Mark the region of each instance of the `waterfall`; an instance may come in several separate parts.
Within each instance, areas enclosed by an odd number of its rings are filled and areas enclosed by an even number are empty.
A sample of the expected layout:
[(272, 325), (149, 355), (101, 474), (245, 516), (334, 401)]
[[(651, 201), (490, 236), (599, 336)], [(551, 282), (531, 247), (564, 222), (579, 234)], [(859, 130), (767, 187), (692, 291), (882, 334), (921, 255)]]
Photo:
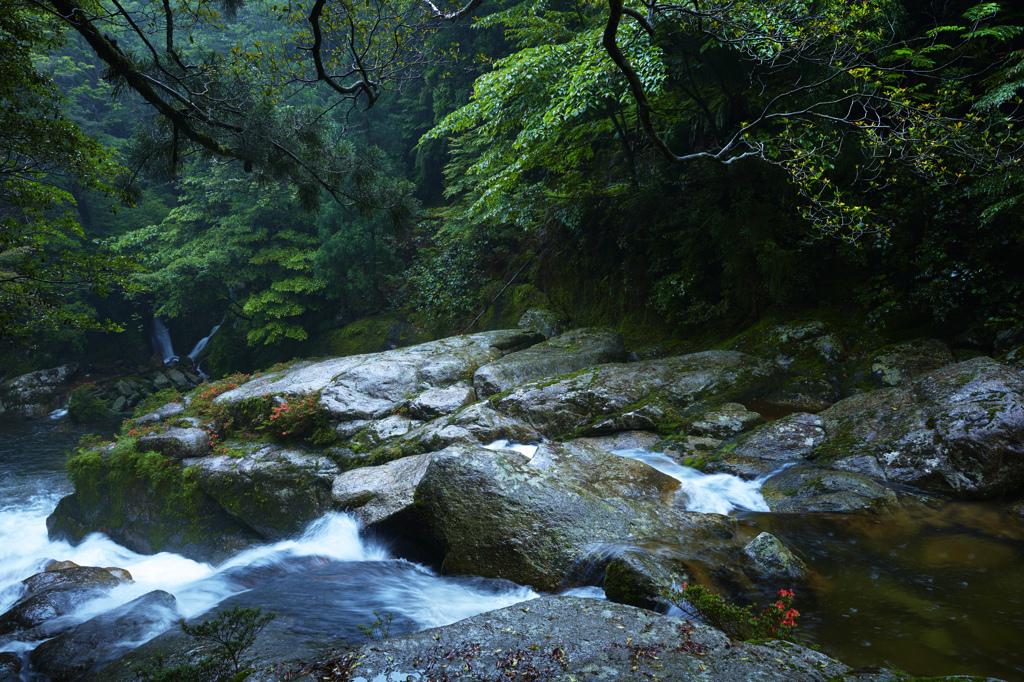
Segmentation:
[(159, 317), (155, 317), (153, 321), (153, 328), (151, 340), (154, 351), (160, 354), (163, 359), (165, 365), (175, 362), (179, 359), (174, 352), (168, 329)]
[(198, 341), (192, 351), (188, 353), (188, 356), (196, 367), (198, 367), (197, 358), (206, 346), (212, 337), (224, 322), (224, 318), (222, 318), (221, 322), (214, 326), (208, 335)]

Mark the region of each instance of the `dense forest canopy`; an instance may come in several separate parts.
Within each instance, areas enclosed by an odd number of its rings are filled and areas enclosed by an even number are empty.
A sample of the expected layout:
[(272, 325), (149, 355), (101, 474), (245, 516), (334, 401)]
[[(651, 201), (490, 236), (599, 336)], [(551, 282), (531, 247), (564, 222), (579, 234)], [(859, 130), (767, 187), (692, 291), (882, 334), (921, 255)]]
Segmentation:
[(265, 357), (284, 342), (312, 341), (349, 321), (381, 311), (406, 311), (419, 324), (457, 331), (482, 311), (509, 277), (524, 270), (535, 299), (566, 314), (609, 322), (613, 311), (645, 311), (673, 329), (750, 320), (772, 305), (811, 301), (854, 283), (867, 292), (856, 301), (881, 325), (902, 318), (952, 324), (1015, 324), (1018, 319), (1021, 173), (1020, 96), (1024, 73), (1019, 11), (994, 3), (897, 0), (858, 3), (757, 0), (694, 3), (474, 0), (463, 7), (423, 1), (301, 2), (177, 0), (4, 0), (0, 25), (4, 232), (0, 250), (0, 336), (64, 354), (86, 350), (89, 329), (125, 327), (124, 344), (142, 345), (152, 315), (178, 320), (190, 343), (223, 318), (233, 320), (223, 335)]

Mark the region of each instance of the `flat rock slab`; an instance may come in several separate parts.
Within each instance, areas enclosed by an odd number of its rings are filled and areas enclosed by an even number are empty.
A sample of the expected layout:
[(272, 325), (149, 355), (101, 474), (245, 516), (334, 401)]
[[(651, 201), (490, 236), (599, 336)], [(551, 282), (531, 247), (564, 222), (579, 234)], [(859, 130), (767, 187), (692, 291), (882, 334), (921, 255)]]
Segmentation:
[(685, 408), (701, 401), (739, 402), (758, 398), (770, 392), (786, 375), (786, 371), (775, 362), (732, 351), (706, 351), (682, 356), (632, 363), (600, 365), (577, 373), (529, 383), (518, 387), (494, 402), (498, 411), (531, 423), (547, 437), (557, 437), (572, 433), (591, 435), (634, 429), (651, 430), (667, 419), (672, 419), (672, 411)]
[(592, 366), (625, 360), (625, 344), (621, 334), (611, 329), (585, 328), (571, 331), (524, 350), (508, 354), (477, 369), (473, 379), (474, 387), (478, 396), (484, 398), (524, 383), (544, 377), (568, 373)]
[[(403, 674), (431, 680), (456, 679), (472, 671), (485, 679), (504, 679), (502, 665), (514, 658), (517, 672), (547, 671), (537, 679), (570, 680), (638, 680), (653, 679), (680, 681), (757, 682), (806, 680), (824, 681), (850, 671), (848, 667), (816, 651), (791, 643), (773, 642), (766, 645), (734, 644), (714, 628), (628, 606), (577, 597), (544, 597), (480, 615), (444, 627), (364, 645), (355, 652), (361, 663), (355, 674), (369, 681), (383, 675), (388, 679), (403, 679)], [(895, 680), (895, 676), (879, 676), (860, 679)]]
[(518, 330), (502, 330), (448, 338), (415, 346), (378, 353), (336, 358), (297, 366), (288, 370), (261, 377), (223, 394), (216, 399), (219, 404), (233, 405), (249, 399), (273, 396), (320, 392), (320, 404), (335, 421), (381, 418), (423, 391), (446, 387), (469, 378), (481, 365), (543, 340), (540, 334)]

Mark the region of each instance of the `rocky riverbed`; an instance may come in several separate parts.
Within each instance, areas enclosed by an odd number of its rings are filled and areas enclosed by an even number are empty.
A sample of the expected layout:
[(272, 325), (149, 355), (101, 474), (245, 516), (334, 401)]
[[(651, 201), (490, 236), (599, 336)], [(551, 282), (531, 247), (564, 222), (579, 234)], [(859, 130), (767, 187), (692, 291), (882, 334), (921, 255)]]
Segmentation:
[[(381, 353), (297, 362), (256, 376), (225, 379), (134, 419), (114, 442), (83, 449), (68, 464), (76, 492), (64, 498), (48, 521), (51, 537), (77, 542), (98, 530), (137, 553), (174, 552), (199, 561), (223, 561), (254, 547), (291, 538), (328, 512), (349, 512), (368, 536), (388, 538), (396, 555), (434, 567), (439, 574), (507, 581), (549, 594), (600, 586), (613, 604), (574, 597), (548, 597), (423, 633), (360, 649), (367, 680), (385, 671), (410, 670), (432, 650), (465, 647), (488, 668), (513, 647), (563, 648), (565, 675), (642, 677), (638, 667), (667, 679), (894, 679), (891, 672), (854, 672), (834, 660), (795, 645), (731, 646), (719, 632), (635, 608), (664, 609), (661, 586), (697, 581), (739, 600), (756, 600), (782, 587), (813, 585), (818, 578), (807, 554), (733, 516), (696, 510), (682, 479), (627, 453), (659, 453), (668, 462), (763, 483), (764, 512), (819, 515), (854, 514), (879, 521), (933, 508), (948, 500), (998, 500), (1008, 516), (1024, 482), (1024, 383), (1012, 352), (1000, 360), (925, 339), (851, 353), (843, 334), (818, 321), (754, 330), (718, 348), (679, 356), (636, 359), (613, 329), (578, 329), (545, 338), (557, 330), (540, 324), (456, 337)], [(60, 613), (19, 621), (37, 590), (4, 615), (8, 635), (43, 627)], [(157, 645), (157, 639), (118, 663), (110, 652), (104, 679), (114, 679)], [(279, 624), (263, 660), (284, 662), (289, 628)], [(107, 619), (136, 619), (151, 606), (139, 606)], [(144, 597), (174, 609), (157, 593)], [(317, 648), (295, 645), (309, 657)]]

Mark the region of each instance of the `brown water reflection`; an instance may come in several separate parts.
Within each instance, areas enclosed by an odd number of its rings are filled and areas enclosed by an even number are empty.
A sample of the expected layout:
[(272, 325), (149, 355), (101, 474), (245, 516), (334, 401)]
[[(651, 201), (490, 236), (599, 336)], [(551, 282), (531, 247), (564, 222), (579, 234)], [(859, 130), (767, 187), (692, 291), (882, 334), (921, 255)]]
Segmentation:
[(797, 633), (851, 666), (890, 665), (918, 675), (961, 674), (986, 675), (1009, 680), (1024, 680), (1024, 517), (979, 503), (951, 503), (936, 507), (920, 506), (885, 516), (751, 513), (743, 515), (751, 533), (767, 530), (781, 539), (817, 571), (815, 579), (799, 593), (796, 605), (803, 613)]

